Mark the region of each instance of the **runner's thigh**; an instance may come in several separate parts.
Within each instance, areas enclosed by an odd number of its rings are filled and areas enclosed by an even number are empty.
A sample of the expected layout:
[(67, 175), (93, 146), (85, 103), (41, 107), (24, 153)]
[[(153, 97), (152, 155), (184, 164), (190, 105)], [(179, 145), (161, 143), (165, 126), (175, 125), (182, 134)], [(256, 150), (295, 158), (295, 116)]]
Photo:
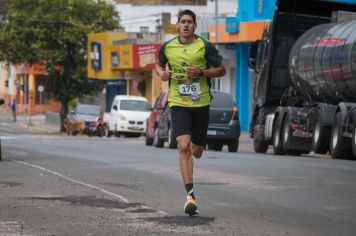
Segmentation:
[(171, 119), (174, 137), (177, 137), (183, 135), (191, 135), (192, 123), (191, 117), (187, 108), (184, 107), (174, 106), (170, 108), (171, 115)]
[(194, 144), (203, 146), (206, 142), (207, 131), (209, 122), (209, 106), (204, 106), (206, 107), (192, 108), (192, 133), (191, 137), (192, 141)]

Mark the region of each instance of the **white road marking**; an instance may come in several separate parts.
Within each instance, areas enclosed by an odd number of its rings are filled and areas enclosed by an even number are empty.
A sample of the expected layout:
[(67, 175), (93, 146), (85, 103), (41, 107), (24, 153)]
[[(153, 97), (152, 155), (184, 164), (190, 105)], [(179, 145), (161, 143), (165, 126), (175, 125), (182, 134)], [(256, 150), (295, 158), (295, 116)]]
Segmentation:
[[(23, 161), (13, 160), (9, 159), (9, 160), (31, 167), (39, 169), (43, 171), (57, 176), (86, 187), (97, 190), (106, 194), (113, 197), (117, 198), (126, 203), (130, 203), (128, 199), (118, 194), (116, 194), (101, 188), (94, 185), (85, 183), (81, 181), (76, 180), (63, 175), (59, 173), (45, 168), (40, 166), (28, 163)], [(155, 209), (159, 215), (167, 215), (167, 213), (161, 210)], [(140, 207), (148, 209), (153, 209), (151, 208), (143, 205)]]
[(57, 172), (47, 169), (43, 167), (25, 162), (24, 161), (12, 160), (12, 161), (28, 166), (39, 169), (46, 172), (60, 177), (72, 182), (82, 185), (86, 187), (100, 191), (108, 195), (118, 198), (124, 202), (127, 203), (129, 203), (128, 199), (118, 194), (116, 194), (101, 188), (94, 185), (88, 184), (81, 181), (76, 180), (63, 175)]

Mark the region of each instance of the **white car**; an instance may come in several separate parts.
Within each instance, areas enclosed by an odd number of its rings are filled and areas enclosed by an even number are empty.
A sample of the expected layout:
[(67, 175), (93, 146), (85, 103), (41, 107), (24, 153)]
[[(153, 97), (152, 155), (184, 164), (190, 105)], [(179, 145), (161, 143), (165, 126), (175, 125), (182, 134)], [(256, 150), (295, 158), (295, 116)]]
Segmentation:
[(146, 119), (150, 116), (151, 110), (151, 106), (146, 98), (137, 96), (117, 95), (114, 99), (111, 108), (111, 112), (104, 114), (104, 119), (106, 130), (106, 134), (109, 138), (113, 134), (117, 135), (122, 134), (134, 134), (138, 135), (145, 134), (146, 130)]

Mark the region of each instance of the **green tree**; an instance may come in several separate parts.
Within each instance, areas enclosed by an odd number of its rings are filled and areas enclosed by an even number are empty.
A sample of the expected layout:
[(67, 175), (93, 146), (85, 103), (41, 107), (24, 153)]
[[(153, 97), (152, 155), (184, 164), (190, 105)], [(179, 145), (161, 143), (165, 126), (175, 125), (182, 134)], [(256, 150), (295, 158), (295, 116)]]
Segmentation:
[[(6, 14), (4, 19), (0, 24), (0, 59), (8, 62), (14, 64), (26, 63), (30, 65), (39, 62), (45, 61), (48, 75), (46, 87), (46, 91), (50, 92), (60, 101), (61, 105), (60, 115), (61, 125), (68, 112), (68, 103), (72, 98), (84, 95), (91, 95), (96, 93), (100, 90), (100, 85), (92, 84), (88, 84), (86, 67), (87, 63), (87, 34), (95, 32), (113, 31), (119, 27), (119, 15), (115, 10), (115, 6), (104, 0), (12, 0), (8, 2)], [(63, 124), (60, 131), (64, 130)]]

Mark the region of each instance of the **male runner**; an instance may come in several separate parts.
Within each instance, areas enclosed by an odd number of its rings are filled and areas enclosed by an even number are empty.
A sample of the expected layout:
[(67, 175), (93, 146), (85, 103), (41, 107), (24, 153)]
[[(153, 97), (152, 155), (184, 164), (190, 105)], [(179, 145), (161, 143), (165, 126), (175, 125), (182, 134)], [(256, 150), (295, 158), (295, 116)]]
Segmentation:
[(184, 206), (184, 212), (190, 216), (198, 214), (197, 209), (196, 200), (193, 187), (193, 162), (192, 155), (197, 158), (201, 157), (204, 149), (209, 119), (209, 108), (212, 97), (210, 91), (211, 83), (209, 78), (224, 76), (226, 72), (225, 67), (222, 62), (222, 57), (212, 44), (194, 33), (197, 26), (196, 17), (195, 13), (190, 10), (184, 10), (179, 12), (177, 26), (180, 35), (173, 39), (164, 43), (161, 47), (156, 65), (156, 72), (160, 76), (162, 81), (169, 81), (169, 95), (168, 100), (171, 110), (172, 128), (177, 141), (179, 152), (180, 168), (187, 193), (187, 200)]

